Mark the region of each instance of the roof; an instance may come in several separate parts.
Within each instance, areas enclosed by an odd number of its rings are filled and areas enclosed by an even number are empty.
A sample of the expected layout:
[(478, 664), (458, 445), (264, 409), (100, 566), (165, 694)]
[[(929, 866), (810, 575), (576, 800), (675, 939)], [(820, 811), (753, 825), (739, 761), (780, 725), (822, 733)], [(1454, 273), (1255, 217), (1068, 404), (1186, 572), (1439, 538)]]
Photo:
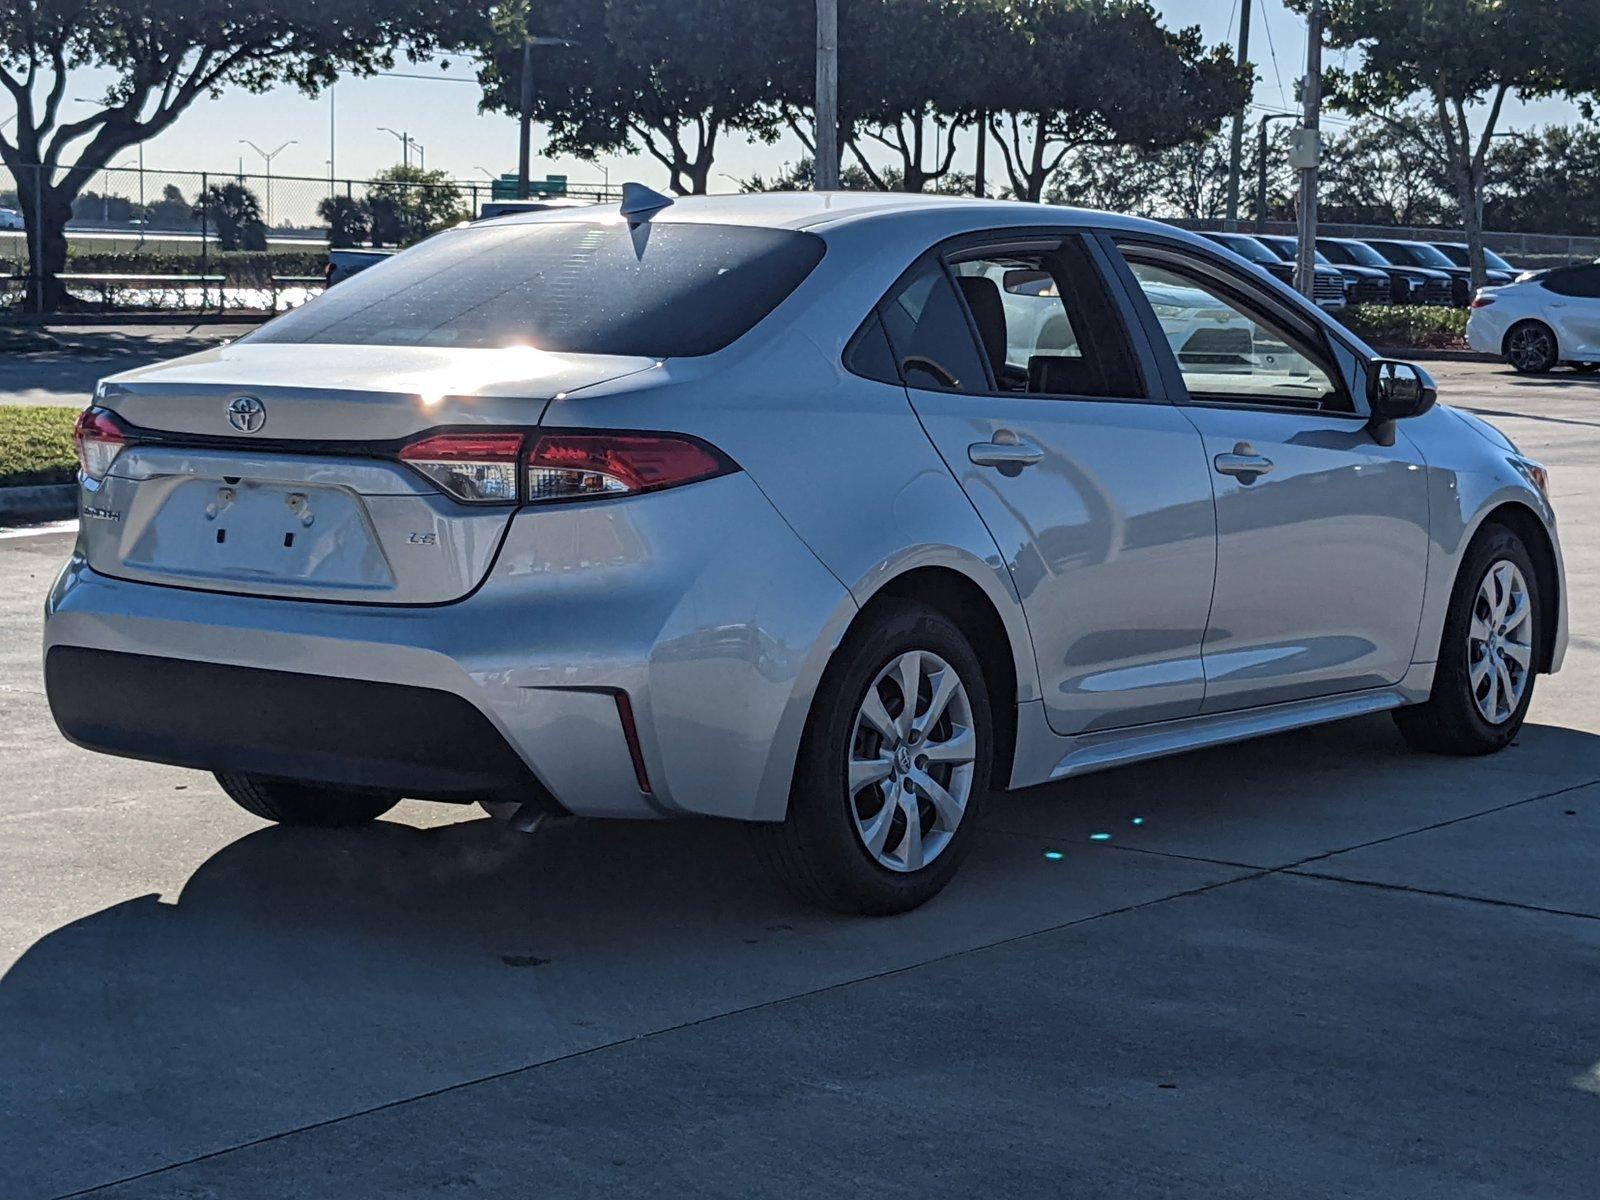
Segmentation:
[[(980, 206), (1004, 224), (1074, 224), (1128, 230), (1158, 230), (1169, 235), (1179, 231), (1170, 225), (1093, 210), (1009, 200), (996, 200), (922, 193), (838, 191), (834, 192), (769, 192), (675, 197), (670, 205), (653, 211), (647, 219), (657, 223), (707, 223), (799, 229), (816, 229), (899, 213), (921, 213), (942, 210), (970, 213)], [(509, 222), (572, 221), (577, 219), (622, 220), (617, 204), (601, 204), (583, 208), (516, 214), (497, 219)]]

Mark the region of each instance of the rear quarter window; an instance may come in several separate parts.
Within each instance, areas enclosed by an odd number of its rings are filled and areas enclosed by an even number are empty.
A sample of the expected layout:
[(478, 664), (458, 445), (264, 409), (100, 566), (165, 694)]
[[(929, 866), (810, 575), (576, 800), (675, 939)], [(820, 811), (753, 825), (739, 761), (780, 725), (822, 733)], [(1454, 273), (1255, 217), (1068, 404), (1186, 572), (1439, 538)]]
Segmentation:
[(780, 229), (702, 224), (540, 221), (487, 224), (448, 231), (359, 274), (306, 305), (272, 321), (245, 339), (254, 342), (496, 348), (522, 344), (553, 352), (656, 357), (694, 357), (719, 351), (746, 333), (797, 287), (823, 257), (824, 243), (816, 235)]

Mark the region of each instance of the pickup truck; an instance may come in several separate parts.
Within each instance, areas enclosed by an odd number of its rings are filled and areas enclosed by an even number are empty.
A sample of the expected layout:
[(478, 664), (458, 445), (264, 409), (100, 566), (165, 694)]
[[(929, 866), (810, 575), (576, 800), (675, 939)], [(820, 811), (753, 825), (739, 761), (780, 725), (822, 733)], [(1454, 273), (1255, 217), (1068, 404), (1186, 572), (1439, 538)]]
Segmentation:
[(394, 249), (362, 249), (347, 248), (330, 250), (324, 273), (326, 286), (330, 287), (375, 264), (395, 253)]

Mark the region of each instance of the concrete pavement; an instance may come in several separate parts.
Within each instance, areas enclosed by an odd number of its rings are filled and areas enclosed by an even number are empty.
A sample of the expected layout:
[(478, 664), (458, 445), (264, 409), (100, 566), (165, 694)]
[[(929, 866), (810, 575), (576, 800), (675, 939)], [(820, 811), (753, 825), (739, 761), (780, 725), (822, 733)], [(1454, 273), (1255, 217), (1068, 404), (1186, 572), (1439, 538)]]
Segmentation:
[(61, 348), (24, 353), (0, 353), (0, 406), (14, 404), (83, 407), (88, 401), (99, 378), (206, 348), (237, 337), (255, 327), (257, 323), (206, 323), (50, 326), (48, 334)]
[(1600, 380), (1558, 376), (1536, 383), (1473, 364), (1435, 364), (1447, 398), (1488, 416), (1551, 467), (1572, 586), (1573, 644), (1564, 674), (1540, 680), (1528, 729), (1504, 755), (1470, 762), (1411, 755), (1381, 717), (1168, 760), (991, 800), (976, 851), (947, 895), (902, 919), (850, 922), (797, 909), (764, 881), (737, 829), (713, 823), (572, 825), (529, 840), (465, 810), (406, 802), (371, 830), (318, 833), (268, 827), (232, 806), (203, 774), (91, 756), (60, 740), (44, 706), (38, 658), (39, 601), (69, 544), (66, 533), (0, 539), (0, 1197), (250, 1197), (1031, 1195), (1089, 1197), (1591, 1197), (1600, 1156), (1600, 881), (1600, 710), (1591, 681), (1600, 656)]

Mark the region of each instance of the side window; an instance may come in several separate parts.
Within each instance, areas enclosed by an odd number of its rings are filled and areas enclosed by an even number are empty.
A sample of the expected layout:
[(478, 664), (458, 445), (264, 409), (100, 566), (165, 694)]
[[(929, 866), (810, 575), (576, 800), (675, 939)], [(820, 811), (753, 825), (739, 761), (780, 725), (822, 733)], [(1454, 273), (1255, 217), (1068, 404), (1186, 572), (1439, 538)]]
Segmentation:
[(1569, 268), (1553, 272), (1544, 279), (1544, 289), (1560, 295), (1585, 298), (1600, 298), (1600, 265)]
[(1270, 316), (1243, 300), (1252, 291), (1247, 281), (1237, 280), (1237, 289), (1215, 283), (1208, 269), (1183, 270), (1168, 264), (1129, 260), (1129, 267), (1155, 314), (1193, 400), (1231, 402), (1320, 410), (1350, 411), (1350, 406), (1323, 351)]
[(855, 374), (881, 382), (899, 385), (901, 380), (895, 357), (878, 314), (875, 309), (862, 324), (847, 345), (843, 357), (845, 368)]
[(1142, 398), (1144, 393), (1126, 335), (1096, 266), (1075, 237), (1053, 247), (1035, 250), (973, 251), (954, 256), (952, 269), (986, 355), (998, 390), (1069, 397)]
[(906, 385), (929, 390), (984, 392), (990, 387), (985, 368), (963, 307), (939, 260), (930, 256), (901, 281), (879, 305), (879, 313)]

